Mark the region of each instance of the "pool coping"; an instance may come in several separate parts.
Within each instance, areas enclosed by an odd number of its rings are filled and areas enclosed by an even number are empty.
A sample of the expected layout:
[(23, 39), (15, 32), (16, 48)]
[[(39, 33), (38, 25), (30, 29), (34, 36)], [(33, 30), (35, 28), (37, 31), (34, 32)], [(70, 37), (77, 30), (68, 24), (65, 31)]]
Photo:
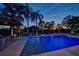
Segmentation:
[[(47, 52), (34, 55), (31, 56), (77, 56), (79, 55), (79, 53), (77, 52), (78, 53), (74, 53), (75, 49), (78, 49), (79, 51), (79, 45), (75, 46), (74, 46), (66, 48), (59, 50)], [(78, 54), (78, 55), (77, 55), (77, 54)]]

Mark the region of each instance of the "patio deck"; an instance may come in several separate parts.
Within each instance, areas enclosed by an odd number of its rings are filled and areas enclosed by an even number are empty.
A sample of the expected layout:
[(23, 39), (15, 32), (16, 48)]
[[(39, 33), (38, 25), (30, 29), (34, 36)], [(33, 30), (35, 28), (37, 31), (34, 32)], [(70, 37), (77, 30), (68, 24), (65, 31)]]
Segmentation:
[(79, 56), (79, 45), (77, 46), (75, 46), (63, 49), (55, 51), (50, 51), (52, 52), (45, 53), (34, 55), (35, 56)]
[(4, 50), (0, 51), (0, 56), (19, 56), (26, 42), (25, 38), (27, 37), (24, 37), (20, 39), (15, 42), (6, 48)]

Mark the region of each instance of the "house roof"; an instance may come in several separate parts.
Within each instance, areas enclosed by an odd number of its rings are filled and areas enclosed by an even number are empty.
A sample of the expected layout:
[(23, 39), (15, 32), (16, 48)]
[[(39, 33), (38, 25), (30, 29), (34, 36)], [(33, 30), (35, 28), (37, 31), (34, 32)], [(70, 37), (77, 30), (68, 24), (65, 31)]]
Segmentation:
[(22, 25), (22, 24), (14, 20), (9, 19), (5, 18), (0, 18), (0, 25), (12, 26), (17, 26)]

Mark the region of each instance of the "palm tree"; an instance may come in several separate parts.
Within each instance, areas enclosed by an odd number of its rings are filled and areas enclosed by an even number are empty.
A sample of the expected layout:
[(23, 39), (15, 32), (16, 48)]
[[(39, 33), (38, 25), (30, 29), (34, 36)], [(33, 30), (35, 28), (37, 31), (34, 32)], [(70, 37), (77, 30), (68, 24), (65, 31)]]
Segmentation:
[[(29, 28), (29, 22), (31, 19), (31, 14), (32, 8), (28, 6), (30, 5), (26, 4), (24, 5), (26, 5), (25, 8), (22, 13), (23, 13), (25, 18), (27, 21), (27, 28)], [(27, 29), (28, 35), (29, 33), (29, 29)]]
[(50, 22), (47, 21), (45, 24), (45, 27), (50, 28)]
[(53, 21), (51, 21), (50, 26), (52, 26), (52, 28), (55, 24), (55, 22)]
[(29, 22), (31, 18), (31, 14), (32, 8), (28, 5), (30, 4), (26, 4), (26, 6), (24, 14), (27, 21), (27, 27), (29, 27)]
[(60, 31), (62, 28), (62, 24), (58, 23), (56, 26), (56, 28), (60, 33)]
[(38, 24), (41, 28), (42, 27), (45, 25), (45, 21), (41, 20), (40, 20)]
[(3, 9), (0, 9), (0, 18), (4, 17), (3, 16), (3, 11), (2, 13)]
[[(30, 5), (26, 4), (24, 5), (22, 5), (18, 6), (20, 7), (16, 6), (16, 10), (17, 10), (19, 17), (22, 13), (23, 17), (27, 20), (27, 28), (29, 28), (30, 15), (32, 8), (28, 6)], [(29, 34), (29, 29), (27, 31)], [(18, 12), (19, 11), (21, 12)]]
[(55, 23), (56, 22), (52, 21), (50, 23), (50, 32), (52, 32), (54, 28)]
[[(6, 3), (3, 4), (4, 6), (3, 12), (4, 16), (5, 17), (13, 21), (13, 20), (17, 22), (18, 23), (22, 23), (20, 22), (24, 21), (24, 19), (22, 15), (23, 15), (22, 12), (24, 12), (25, 6), (17, 4), (11, 4), (13, 3), (9, 4), (9, 3), (4, 4)], [(19, 34), (20, 32), (20, 26), (17, 26), (18, 32)], [(12, 30), (11, 33), (13, 30), (12, 28)], [(13, 35), (13, 34), (12, 33), (12, 35)]]
[[(38, 21), (41, 21), (43, 19), (43, 15), (38, 12), (32, 12), (31, 17), (31, 21), (36, 23), (36, 28), (38, 25)], [(37, 29), (36, 31), (36, 36), (37, 34)]]
[[(6, 14), (11, 13), (11, 15), (9, 16), (13, 17), (13, 15), (16, 21), (20, 21), (20, 22), (24, 21), (25, 18), (27, 21), (27, 27), (29, 27), (29, 22), (30, 14), (30, 10), (33, 8), (29, 7), (29, 5), (28, 4), (22, 5), (24, 4), (20, 4), (10, 3), (4, 3), (4, 5), (6, 8), (4, 13)], [(8, 11), (7, 13), (5, 12)], [(23, 20), (23, 18), (24, 18), (24, 19)]]
[(49, 35), (50, 33), (50, 26), (51, 22), (47, 21), (45, 24), (45, 32), (46, 30)]
[(70, 17), (66, 19), (66, 17), (63, 21), (62, 24), (68, 28), (71, 29), (72, 34), (73, 32), (73, 31), (76, 27), (77, 24), (79, 24), (79, 16), (70, 16)]

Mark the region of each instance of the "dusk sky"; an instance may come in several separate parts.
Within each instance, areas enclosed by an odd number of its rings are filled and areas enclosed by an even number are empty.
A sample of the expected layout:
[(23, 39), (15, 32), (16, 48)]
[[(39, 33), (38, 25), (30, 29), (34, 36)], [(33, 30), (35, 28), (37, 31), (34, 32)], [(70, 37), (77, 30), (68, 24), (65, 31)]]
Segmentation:
[(41, 3), (43, 4), (39, 3), (40, 4), (36, 3), (38, 4), (29, 4), (30, 6), (31, 7), (35, 10), (37, 11), (38, 9), (40, 12), (41, 13), (44, 15), (44, 19), (42, 20), (47, 21), (52, 21), (52, 20), (56, 22), (54, 23), (61, 23), (61, 22), (65, 16), (70, 15), (79, 15), (79, 4), (70, 4), (72, 3), (68, 4), (69, 3), (66, 4), (62, 3), (64, 4), (58, 3), (54, 3), (56, 4), (50, 3)]
[[(71, 4), (68, 3), (64, 4), (65, 3), (61, 4), (63, 3), (29, 3), (29, 6), (33, 8), (34, 11), (38, 11), (39, 9), (40, 13), (42, 13), (44, 15), (44, 19), (42, 20), (47, 21), (52, 21), (52, 20), (56, 22), (54, 23), (61, 23), (61, 22), (65, 16), (70, 15), (79, 15), (79, 4), (76, 3), (74, 4), (69, 3)], [(24, 24), (26, 25), (27, 22), (25, 20)], [(33, 25), (33, 23), (30, 23), (30, 25)], [(0, 4), (1, 9), (2, 7), (2, 5)]]

